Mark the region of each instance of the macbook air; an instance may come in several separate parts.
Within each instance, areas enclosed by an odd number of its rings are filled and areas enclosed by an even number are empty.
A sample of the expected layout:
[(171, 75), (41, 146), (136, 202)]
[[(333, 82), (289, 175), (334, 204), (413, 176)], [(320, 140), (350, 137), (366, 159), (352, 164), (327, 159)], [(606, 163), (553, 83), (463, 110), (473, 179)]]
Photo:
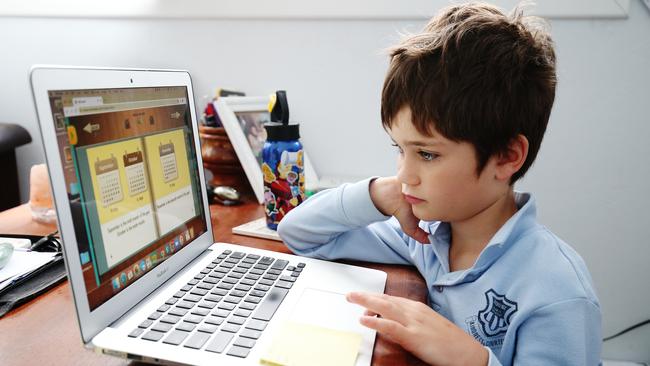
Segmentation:
[(357, 333), (363, 337), (355, 365), (370, 365), (376, 332), (358, 324), (363, 308), (345, 301), (345, 294), (351, 291), (383, 292), (386, 279), (385, 272), (224, 243), (214, 243), (202, 165), (200, 144), (190, 75), (186, 71), (115, 69), (37, 66), (31, 70), (31, 83), (64, 246), (65, 261), (83, 342), (87, 347), (106, 354), (148, 362), (201, 365), (257, 365), (283, 323), (290, 321)]

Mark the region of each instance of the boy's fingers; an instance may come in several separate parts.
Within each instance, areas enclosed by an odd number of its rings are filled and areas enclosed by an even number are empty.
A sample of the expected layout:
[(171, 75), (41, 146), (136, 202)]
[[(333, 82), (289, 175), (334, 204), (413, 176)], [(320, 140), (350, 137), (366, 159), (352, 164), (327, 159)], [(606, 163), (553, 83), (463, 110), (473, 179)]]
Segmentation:
[(366, 309), (364, 313), (364, 315), (369, 316), (377, 316), (378, 314), (372, 311)]
[(393, 340), (397, 343), (402, 344), (406, 338), (407, 332), (406, 328), (404, 326), (397, 322), (389, 319), (365, 316), (360, 318), (360, 323), (367, 327), (375, 330), (379, 333), (387, 336)]
[(402, 316), (402, 312), (399, 307), (397, 307), (395, 302), (390, 300), (393, 297), (382, 295), (358, 292), (351, 292), (345, 298), (350, 302), (355, 303), (378, 315), (380, 315), (384, 318), (392, 319), (401, 323), (403, 321)]

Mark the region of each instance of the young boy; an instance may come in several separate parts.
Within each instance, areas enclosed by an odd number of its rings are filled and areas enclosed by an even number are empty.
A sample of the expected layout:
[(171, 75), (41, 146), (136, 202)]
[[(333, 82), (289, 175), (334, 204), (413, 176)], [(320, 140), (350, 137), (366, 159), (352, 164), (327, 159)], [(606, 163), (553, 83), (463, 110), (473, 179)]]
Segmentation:
[(449, 7), (431, 20), (422, 33), (408, 37), (391, 50), (391, 63), (383, 86), (381, 112), (383, 125), (399, 152), (397, 176), (368, 179), (317, 194), (289, 213), (279, 225), (279, 234), (294, 253), (322, 259), (348, 259), (413, 265), (422, 273), (429, 290), (429, 306), (399, 297), (360, 293), (348, 293), (348, 300), (368, 309), (360, 322), (394, 341), (428, 363), (438, 365), (595, 365), (600, 362), (601, 318), (599, 304), (587, 268), (578, 254), (535, 219), (536, 205), (532, 194), (515, 192), (512, 185), (525, 174), (537, 155), (554, 101), (556, 81), (554, 49), (549, 34), (516, 11), (509, 17), (490, 5), (472, 4)]

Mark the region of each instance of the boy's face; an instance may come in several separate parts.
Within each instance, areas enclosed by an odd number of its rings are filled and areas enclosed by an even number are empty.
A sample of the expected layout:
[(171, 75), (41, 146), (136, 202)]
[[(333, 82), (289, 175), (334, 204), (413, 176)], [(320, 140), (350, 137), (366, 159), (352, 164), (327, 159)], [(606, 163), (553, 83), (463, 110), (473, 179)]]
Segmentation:
[(507, 184), (495, 179), (495, 159), (491, 158), (479, 176), (476, 175), (477, 163), (474, 147), (468, 142), (454, 142), (437, 133), (432, 136), (427, 136), (418, 132), (411, 121), (411, 108), (405, 107), (400, 110), (393, 120), (392, 127), (388, 132), (399, 150), (397, 179), (402, 183), (402, 192), (412, 206), (414, 215), (422, 220), (429, 221), (439, 220), (449, 222), (457, 222), (472, 218), (487, 208), (502, 195)]

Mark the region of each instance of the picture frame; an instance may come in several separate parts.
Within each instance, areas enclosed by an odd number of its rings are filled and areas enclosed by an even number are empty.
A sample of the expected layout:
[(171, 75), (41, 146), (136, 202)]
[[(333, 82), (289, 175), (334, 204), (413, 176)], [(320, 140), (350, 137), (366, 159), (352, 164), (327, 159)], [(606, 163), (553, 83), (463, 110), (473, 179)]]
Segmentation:
[[(214, 103), (218, 115), (257, 199), (260, 204), (264, 204), (264, 184), (262, 170), (262, 151), (266, 136), (266, 131), (262, 125), (270, 120), (270, 114), (268, 110), (269, 97), (250, 96), (219, 97)], [(305, 182), (317, 182), (318, 178), (305, 151), (304, 156)]]

